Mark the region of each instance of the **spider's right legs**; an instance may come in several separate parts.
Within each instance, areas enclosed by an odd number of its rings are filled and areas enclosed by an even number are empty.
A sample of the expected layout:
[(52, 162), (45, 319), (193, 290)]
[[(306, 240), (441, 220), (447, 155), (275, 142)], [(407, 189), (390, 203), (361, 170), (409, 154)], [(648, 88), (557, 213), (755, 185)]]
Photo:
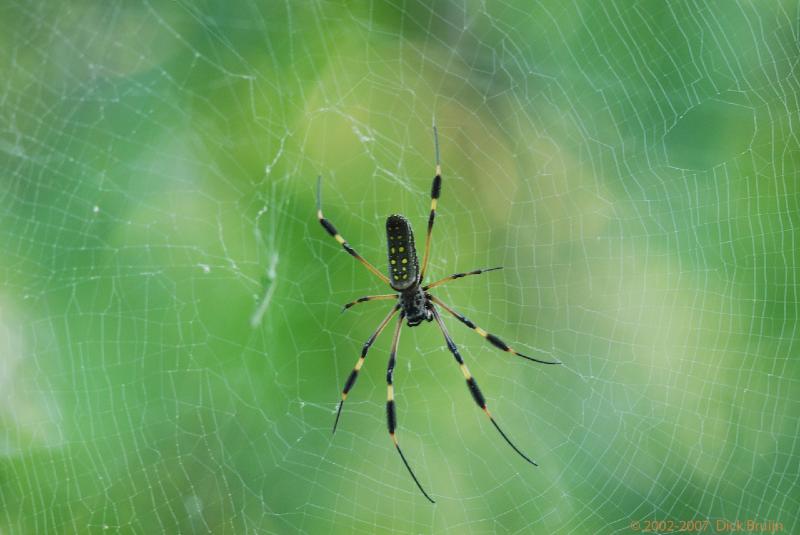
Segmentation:
[(497, 267), (480, 269), (479, 269), (468, 272), (456, 273), (427, 285), (423, 286), (423, 290), (426, 291), (428, 290), (446, 283), (450, 281), (468, 276), (477, 275), (497, 270), (503, 269), (501, 265)]
[(420, 271), (419, 280), (423, 280), (428, 265), (430, 253), (432, 229), (433, 229), (438, 201), (441, 191), (441, 185), (442, 181), (441, 174), (441, 169), (439, 153), (438, 132), (434, 123), (433, 129), (435, 149), (435, 157), (436, 161), (435, 176), (432, 183), (431, 196), (431, 201), (424, 252), (422, 266)]
[(440, 306), (465, 325), (476, 332), (488, 341), (493, 346), (506, 352), (523, 358), (532, 361), (539, 363), (552, 365), (561, 364), (561, 361), (556, 361), (544, 360), (528, 356), (520, 353), (511, 347), (495, 335), (484, 330), (476, 325), (470, 320), (463, 315), (457, 312), (449, 306), (436, 297), (431, 294), (430, 298), (433, 302)]
[(338, 406), (337, 413), (332, 433), (335, 433), (341, 413), (343, 404), (346, 399), (349, 392), (353, 386), (356, 380), (370, 348), (376, 339), (399, 309), (401, 305), (395, 305), (391, 311), (380, 324), (376, 330), (362, 347), (361, 354), (356, 364), (347, 379), (341, 395), (341, 399)]
[(499, 426), (489, 411), (487, 407), (485, 399), (477, 383), (469, 371), (455, 344), (451, 338), (436, 308), (432, 307), (433, 314), (444, 336), (448, 348), (459, 365), (464, 376), (469, 390), (476, 404), (482, 409), (493, 425), (503, 438), (521, 457), (534, 466), (539, 466), (520, 450), (509, 438)]

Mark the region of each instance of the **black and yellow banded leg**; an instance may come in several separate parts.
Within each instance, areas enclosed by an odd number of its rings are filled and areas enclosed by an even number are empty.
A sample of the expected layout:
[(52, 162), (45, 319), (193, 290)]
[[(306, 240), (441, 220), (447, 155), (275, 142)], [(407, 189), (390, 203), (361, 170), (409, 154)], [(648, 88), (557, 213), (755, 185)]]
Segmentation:
[(432, 183), (431, 196), (431, 204), (427, 228), (427, 232), (423, 257), (422, 267), (420, 271), (419, 280), (423, 281), (428, 264), (430, 253), (432, 231), (436, 214), (437, 203), (441, 192), (441, 185), (442, 181), (441, 174), (441, 169), (439, 153), (438, 132), (435, 124), (433, 127), (435, 150), (435, 157), (436, 163), (435, 172), (435, 176)]
[(322, 177), (319, 175), (317, 186), (317, 216), (323, 228), (343, 247), (346, 252), (355, 258), (360, 262), (368, 269), (387, 284), (390, 284), (388, 277), (381, 272), (366, 260), (350, 246), (348, 242), (341, 236), (331, 222), (324, 218), (321, 206), (321, 183)]
[(369, 350), (377, 338), (400, 308), (397, 304), (380, 324), (373, 334), (369, 338), (362, 347), (361, 354), (358, 360), (345, 383), (337, 410), (335, 421), (332, 432), (335, 433), (341, 413), (344, 401), (345, 401), (349, 392), (352, 388), (362, 367)]
[(537, 359), (520, 353), (510, 347), (498, 337), (477, 326), (470, 320), (447, 305), (435, 296), (430, 295), (430, 299), (435, 303), (440, 306), (456, 318), (462, 323), (479, 334), (495, 347), (504, 351), (534, 362), (553, 365), (562, 363), (559, 361), (550, 361)]
[(376, 295), (364, 296), (357, 299), (348, 303), (343, 306), (343, 311), (348, 309), (358, 304), (371, 301), (379, 300), (383, 300), (398, 299), (398, 294), (383, 294), (381, 295)]
[(423, 494), (431, 503), (435, 503), (422, 486), (411, 468), (402, 451), (398, 443), (395, 433), (397, 423), (394, 400), (393, 374), (396, 362), (396, 355), (400, 333), (404, 317), (405, 316), (401, 313), (395, 330), (390, 353), (390, 357), (388, 362), (386, 379), (387, 383), (387, 403), (386, 408), (388, 431), (395, 447), (409, 473), (420, 490)]
[(454, 280), (468, 276), (477, 275), (489, 272), (498, 270), (503, 269), (501, 265), (497, 267), (490, 268), (484, 269), (479, 269), (468, 272), (458, 273), (449, 276), (434, 282), (425, 286), (423, 286), (423, 290), (427, 291), (428, 290), (436, 287), (446, 283), (450, 281)]
[(466, 365), (455, 344), (452, 340), (436, 308), (433, 306), (433, 314), (444, 336), (448, 348), (453, 355), (461, 370), (465, 378), (467, 386), (475, 402), (484, 412), (490, 420), (493, 425), (503, 438), (520, 456), (534, 466), (539, 465), (522, 452), (509, 438), (498, 425), (491, 414), (488, 410), (485, 399), (475, 380), (470, 373)]

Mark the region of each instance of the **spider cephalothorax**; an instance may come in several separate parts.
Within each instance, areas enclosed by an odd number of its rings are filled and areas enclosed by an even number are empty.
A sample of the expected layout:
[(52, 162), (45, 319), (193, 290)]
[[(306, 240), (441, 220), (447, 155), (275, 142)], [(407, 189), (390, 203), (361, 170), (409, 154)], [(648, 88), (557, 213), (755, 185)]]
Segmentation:
[(405, 217), (395, 214), (387, 218), (386, 225), (389, 277), (383, 274), (354, 250), (323, 215), (321, 207), (321, 176), (318, 180), (317, 203), (317, 216), (322, 226), (346, 251), (392, 288), (396, 293), (365, 296), (346, 304), (343, 309), (347, 309), (359, 303), (377, 300), (395, 300), (394, 306), (362, 348), (360, 356), (346, 381), (338, 407), (333, 432), (337, 427), (343, 404), (354, 384), (371, 346), (395, 315), (399, 312), (398, 322), (395, 327), (387, 370), (387, 402), (386, 409), (389, 434), (405, 466), (419, 489), (429, 501), (433, 502), (416, 477), (399, 446), (395, 433), (397, 423), (394, 399), (393, 374), (401, 329), (404, 318), (410, 328), (426, 321), (431, 321), (435, 319), (444, 337), (447, 347), (460, 367), (473, 400), (484, 412), (505, 441), (530, 464), (537, 465), (516, 447), (499, 426), (488, 410), (485, 398), (468, 369), (457, 347), (450, 336), (437, 309), (437, 305), (483, 337), (492, 345), (504, 351), (529, 360), (545, 364), (560, 364), (556, 361), (542, 360), (520, 354), (496, 336), (484, 330), (431, 294), (429, 290), (455, 279), (501, 269), (498, 267), (454, 274), (427, 285), (422, 285), (429, 259), (431, 236), (442, 184), (437, 131), (434, 125), (434, 135), (436, 158), (436, 171), (431, 190), (431, 206), (428, 222), (424, 254), (421, 267), (418, 262), (411, 225)]
[(433, 321), (432, 304), (429, 297), (422, 291), (421, 287), (417, 285), (411, 289), (401, 292), (399, 298), (401, 310), (406, 319), (407, 324), (410, 328), (416, 326), (425, 321)]

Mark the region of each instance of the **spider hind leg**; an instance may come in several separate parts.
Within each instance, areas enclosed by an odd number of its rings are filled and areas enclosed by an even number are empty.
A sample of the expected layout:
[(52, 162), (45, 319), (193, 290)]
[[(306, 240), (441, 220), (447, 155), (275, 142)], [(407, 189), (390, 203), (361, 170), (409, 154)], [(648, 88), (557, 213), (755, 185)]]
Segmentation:
[(469, 371), (457, 347), (450, 336), (436, 308), (433, 308), (432, 311), (435, 318), (445, 339), (448, 349), (452, 354), (459, 366), (466, 381), (467, 386), (474, 401), (484, 412), (500, 435), (511, 448), (526, 461), (534, 466), (539, 465), (519, 449), (511, 440), (498, 424), (488, 409), (485, 398), (474, 378)]
[(396, 356), (403, 319), (402, 312), (397, 324), (392, 342), (389, 361), (388, 361), (386, 378), (387, 386), (387, 399), (386, 410), (388, 431), (391, 439), (404, 465), (415, 483), (426, 499), (432, 503), (436, 503), (425, 490), (416, 476), (401, 449), (395, 433), (397, 426), (397, 420), (394, 396), (393, 374), (396, 363)]
[(353, 387), (358, 377), (360, 371), (364, 363), (369, 350), (377, 338), (400, 308), (399, 305), (395, 305), (392, 309), (365, 343), (362, 348), (360, 356), (347, 379), (342, 391), (332, 431), (333, 434), (336, 431), (344, 403), (350, 391)]

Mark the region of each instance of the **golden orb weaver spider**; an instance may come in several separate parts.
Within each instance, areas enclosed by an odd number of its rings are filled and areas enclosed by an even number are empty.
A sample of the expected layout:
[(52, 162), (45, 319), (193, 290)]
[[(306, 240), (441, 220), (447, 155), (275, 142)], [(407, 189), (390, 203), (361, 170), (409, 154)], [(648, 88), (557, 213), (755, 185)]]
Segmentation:
[(528, 360), (544, 364), (561, 364), (557, 361), (542, 360), (519, 353), (496, 336), (484, 330), (433, 295), (428, 291), (453, 280), (501, 269), (496, 267), (454, 274), (424, 286), (423, 281), (430, 255), (431, 236), (442, 184), (437, 127), (433, 126), (436, 168), (431, 191), (431, 203), (422, 266), (419, 266), (411, 226), (406, 218), (398, 214), (389, 215), (386, 222), (387, 242), (389, 268), (387, 277), (355, 251), (323, 214), (321, 204), (321, 175), (317, 182), (317, 217), (323, 228), (352, 256), (393, 289), (397, 293), (365, 296), (344, 305), (344, 311), (362, 302), (396, 299), (396, 303), (362, 347), (361, 353), (343, 388), (333, 428), (335, 434), (343, 404), (355, 383), (371, 346), (396, 314), (400, 312), (393, 335), (386, 377), (387, 385), (387, 401), (386, 410), (389, 435), (406, 468), (419, 489), (431, 503), (436, 503), (424, 489), (404, 456), (395, 434), (397, 423), (394, 401), (393, 374), (401, 328), (404, 318), (410, 328), (426, 321), (436, 320), (447, 346), (460, 368), (473, 399), (484, 412), (500, 435), (521, 457), (534, 466), (539, 466), (520, 450), (503, 431), (488, 410), (485, 398), (467, 367), (457, 347), (450, 336), (437, 309), (437, 305), (483, 337), (494, 347)]

